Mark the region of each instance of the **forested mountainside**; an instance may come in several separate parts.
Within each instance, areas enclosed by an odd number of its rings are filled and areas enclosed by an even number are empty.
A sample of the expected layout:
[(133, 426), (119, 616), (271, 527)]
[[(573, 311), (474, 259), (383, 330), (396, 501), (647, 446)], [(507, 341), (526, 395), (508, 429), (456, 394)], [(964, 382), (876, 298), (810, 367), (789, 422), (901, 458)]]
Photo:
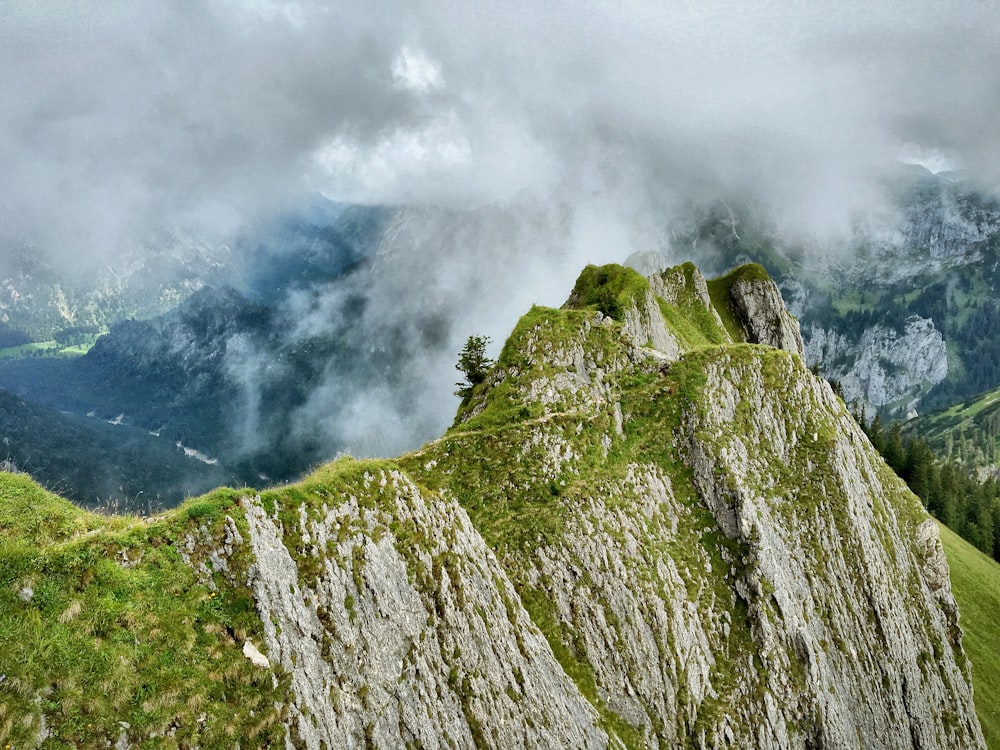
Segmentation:
[(28, 655), (5, 663), (0, 741), (21, 745), (278, 744), (306, 747), (984, 747), (956, 605), (936, 524), (877, 454), (830, 386), (807, 369), (796, 324), (761, 267), (750, 265), (709, 283), (690, 263), (646, 279), (619, 266), (586, 268), (563, 309), (534, 308), (520, 320), (487, 378), (465, 398), (454, 426), (441, 438), (395, 460), (337, 460), (295, 484), (262, 492), (223, 490), (147, 520), (90, 516), (14, 475), (2, 477), (3, 647)]
[(997, 477), (1000, 458), (1000, 388), (994, 388), (943, 409), (922, 416), (907, 423), (905, 429), (908, 434), (922, 436), (937, 455), (961, 462), (971, 467), (984, 477)]
[[(0, 385), (8, 416), (0, 425), (0, 458), (81, 504), (145, 512), (169, 507), (223, 483), (240, 485), (287, 481), (337, 452), (328, 443), (290, 428), (295, 411), (328, 366), (351, 372), (369, 361), (353, 363), (363, 337), (348, 334), (360, 311), (347, 299), (329, 330), (301, 338), (291, 334), (299, 321), (281, 304), (302, 289), (319, 289), (359, 269), (375, 252), (391, 214), (377, 207), (344, 207), (319, 199), (298, 212), (255, 228), (230, 247), (208, 247), (189, 237), (159, 238), (155, 251), (126, 254), (106, 274), (82, 280), (27, 253), (6, 258), (1, 266), (9, 299), (0, 298), (0, 317), (9, 328), (8, 347), (0, 352)], [(105, 454), (102, 472), (87, 472), (95, 445)]]
[(817, 363), (825, 377), (841, 382), (848, 403), (859, 401), (882, 412), (883, 416), (905, 417), (911, 410), (924, 411), (952, 404), (1000, 384), (995, 352), (1000, 348), (1000, 205), (991, 192), (957, 174), (934, 175), (917, 166), (894, 174), (887, 182), (888, 206), (874, 215), (857, 218), (850, 239), (825, 248), (813, 238), (796, 238), (772, 225), (753, 205), (733, 203), (692, 210), (686, 222), (678, 222), (670, 228), (672, 250), (693, 258), (703, 267), (720, 273), (735, 263), (753, 261), (763, 264), (779, 285), (790, 308), (800, 319), (808, 363)]

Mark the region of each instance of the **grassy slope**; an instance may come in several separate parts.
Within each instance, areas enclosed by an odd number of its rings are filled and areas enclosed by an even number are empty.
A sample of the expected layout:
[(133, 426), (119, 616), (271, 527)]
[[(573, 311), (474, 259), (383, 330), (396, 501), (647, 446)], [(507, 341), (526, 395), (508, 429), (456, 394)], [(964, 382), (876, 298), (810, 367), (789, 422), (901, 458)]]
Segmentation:
[(275, 699), (284, 686), (272, 687), (271, 671), (254, 669), (240, 652), (245, 637), (262, 643), (262, 628), (249, 591), (220, 580), (216, 591), (182, 560), (182, 551), (197, 561), (207, 556), (199, 540), (222, 535), (225, 516), (233, 511), (238, 494), (221, 489), (153, 519), (102, 516), (82, 511), (23, 476), (0, 473), (0, 694), (0, 747), (31, 747), (39, 733), (38, 711), (45, 710), (51, 735), (44, 746), (58, 748), (103, 746), (104, 739), (125, 733), (124, 721), (144, 734), (174, 734), (176, 743), (216, 747), (230, 745), (234, 736), (261, 747), (281, 740)]
[(1000, 388), (996, 388), (941, 410), (919, 417), (906, 425), (906, 433), (925, 439), (935, 452), (945, 457), (965, 462), (976, 468), (994, 467), (1000, 450)]
[(995, 750), (1000, 749), (1000, 656), (1000, 564), (992, 560), (944, 526), (939, 524), (942, 541), (950, 564), (953, 591), (960, 608), (965, 650), (973, 665), (973, 679), (978, 713), (989, 747)]
[(61, 344), (54, 340), (29, 343), (11, 347), (0, 348), (0, 359), (24, 357), (38, 353), (44, 356), (81, 356), (85, 354), (91, 349), (100, 334), (87, 335), (81, 343), (73, 344)]

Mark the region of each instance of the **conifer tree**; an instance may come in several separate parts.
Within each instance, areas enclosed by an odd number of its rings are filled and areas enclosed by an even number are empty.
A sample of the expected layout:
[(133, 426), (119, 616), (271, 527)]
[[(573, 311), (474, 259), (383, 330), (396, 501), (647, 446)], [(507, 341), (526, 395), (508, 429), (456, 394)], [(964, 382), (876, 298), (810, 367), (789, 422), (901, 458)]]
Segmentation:
[(882, 449), (883, 456), (891, 468), (898, 474), (902, 474), (905, 463), (905, 453), (902, 441), (900, 424), (896, 421), (891, 427)]
[(459, 355), (459, 360), (455, 367), (465, 375), (465, 381), (456, 383), (459, 389), (454, 393), (464, 399), (471, 394), (475, 386), (484, 381), (493, 361), (486, 357), (486, 347), (491, 341), (490, 337), (470, 335), (467, 340), (465, 345)]

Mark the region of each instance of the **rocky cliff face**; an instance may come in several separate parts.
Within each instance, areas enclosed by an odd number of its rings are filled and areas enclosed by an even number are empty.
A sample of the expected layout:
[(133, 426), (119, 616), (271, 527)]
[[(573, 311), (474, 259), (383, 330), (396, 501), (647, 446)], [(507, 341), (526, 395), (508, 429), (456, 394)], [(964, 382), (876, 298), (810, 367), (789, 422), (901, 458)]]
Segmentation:
[(811, 326), (805, 348), (805, 356), (809, 362), (822, 362), (827, 376), (841, 381), (846, 399), (849, 403), (859, 402), (875, 408), (894, 407), (902, 416), (913, 411), (923, 395), (948, 376), (948, 355), (945, 340), (932, 320), (910, 315), (902, 332), (880, 324), (865, 330), (858, 341), (853, 343), (835, 331), (816, 326)]
[[(0, 689), (12, 686), (17, 699), (0, 716), (0, 739), (27, 745), (55, 735), (86, 745), (108, 740), (124, 747), (159, 741), (206, 747), (279, 739), (298, 747), (631, 747), (889, 748), (982, 747), (955, 605), (936, 529), (916, 500), (879, 459), (830, 389), (803, 366), (801, 339), (772, 282), (753, 266), (708, 283), (690, 264), (645, 279), (620, 267), (587, 268), (563, 310), (535, 308), (519, 322), (488, 381), (478, 387), (444, 437), (394, 461), (339, 460), (296, 485), (261, 493), (230, 493), (195, 502), (160, 520), (115, 525), (50, 504), (46, 523), (8, 522), (6, 555), (34, 561), (5, 568), (0, 605), (25, 626), (11, 635), (30, 640), (48, 637), (28, 623), (50, 622), (102, 656), (147, 662), (146, 651), (167, 648), (159, 624), (139, 599), (122, 592), (115, 616), (96, 634), (87, 631), (90, 581), (63, 550), (98, 547), (112, 559), (121, 592), (156, 568), (191, 580), (174, 605), (179, 619), (190, 618), (181, 679), (135, 669), (144, 689), (118, 698), (114, 719), (82, 720), (104, 706), (63, 688), (74, 665), (64, 659), (8, 671)], [(256, 702), (223, 717), (218, 707), (252, 684)], [(63, 536), (38, 536), (53, 525)]]
[(984, 189), (957, 176), (934, 176), (927, 174), (913, 183), (905, 182), (897, 186), (898, 217), (896, 226), (890, 230), (876, 222), (873, 226), (864, 228), (870, 233), (873, 254), (890, 260), (904, 258), (909, 262), (885, 264), (880, 270), (885, 270), (887, 282), (908, 278), (929, 270), (935, 271), (960, 263), (976, 262), (982, 244), (997, 236), (1000, 231), (1000, 205), (989, 188)]

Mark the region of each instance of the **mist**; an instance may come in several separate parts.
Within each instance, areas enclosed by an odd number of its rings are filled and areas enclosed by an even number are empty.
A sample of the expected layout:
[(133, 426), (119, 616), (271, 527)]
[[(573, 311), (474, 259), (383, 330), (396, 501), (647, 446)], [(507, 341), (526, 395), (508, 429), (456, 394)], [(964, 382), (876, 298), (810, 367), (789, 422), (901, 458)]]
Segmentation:
[[(528, 3), (483, 4), (232, 0), (164, 4), (108, 1), (97, 12), (69, 2), (0, 2), (0, 253), (27, 246), (82, 276), (178, 227), (207, 243), (224, 244), (263, 218), (296, 208), (318, 192), (335, 202), (402, 207), (368, 269), (311, 292), (290, 292), (281, 302), (293, 339), (334, 327), (346, 298), (361, 297), (365, 311), (355, 325), (387, 352), (378, 369), (361, 373), (330, 370), (297, 416), (296, 430), (328, 440), (331, 449), (373, 454), (401, 451), (439, 433), (453, 416), (456, 351), (471, 332), (491, 335), (494, 355), (519, 316), (533, 303), (561, 305), (581, 267), (652, 250), (680, 262), (686, 249), (671, 246), (671, 216), (690, 201), (750, 199), (780, 227), (804, 238), (805, 251), (826, 252), (848, 233), (856, 213), (889, 210), (879, 177), (881, 166), (898, 160), (938, 170), (969, 169), (986, 185), (1000, 182), (995, 126), (1000, 114), (1000, 37), (990, 3), (669, 3)], [(251, 347), (233, 345), (228, 372), (247, 390), (243, 426), (248, 444), (261, 445), (253, 413), (265, 364)]]

